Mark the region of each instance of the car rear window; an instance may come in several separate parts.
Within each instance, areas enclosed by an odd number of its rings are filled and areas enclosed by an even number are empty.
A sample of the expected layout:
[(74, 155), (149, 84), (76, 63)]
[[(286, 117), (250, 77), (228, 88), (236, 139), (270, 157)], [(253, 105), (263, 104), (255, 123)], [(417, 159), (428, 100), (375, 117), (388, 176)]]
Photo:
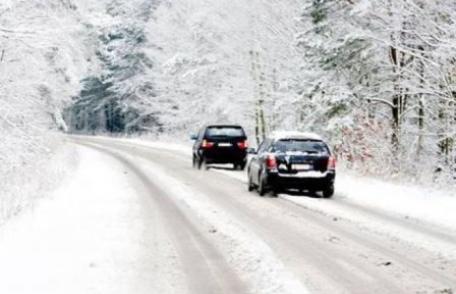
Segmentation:
[(218, 127), (208, 127), (206, 134), (207, 137), (245, 137), (245, 133), (241, 127), (236, 127), (224, 126)]
[(325, 143), (321, 141), (309, 140), (304, 140), (288, 139), (286, 140), (280, 140), (274, 143), (273, 148), (273, 152), (302, 152), (314, 154), (329, 154), (329, 148)]

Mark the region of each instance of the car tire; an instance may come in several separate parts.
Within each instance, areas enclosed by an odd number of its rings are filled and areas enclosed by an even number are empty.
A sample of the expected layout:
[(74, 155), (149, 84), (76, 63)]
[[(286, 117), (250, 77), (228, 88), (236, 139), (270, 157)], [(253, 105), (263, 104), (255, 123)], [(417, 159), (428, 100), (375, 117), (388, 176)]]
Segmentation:
[(252, 178), (249, 172), (248, 177), (248, 191), (250, 192), (254, 190), (255, 189), (255, 185), (253, 183)]
[(266, 185), (265, 180), (260, 174), (259, 180), (259, 184), (257, 188), (258, 193), (260, 196), (264, 196), (265, 195), (267, 191), (266, 190)]
[(334, 194), (335, 191), (334, 186), (332, 183), (331, 185), (327, 187), (322, 191), (323, 193), (323, 197), (326, 198), (331, 198)]
[(197, 159), (195, 155), (193, 155), (192, 162), (192, 166), (193, 168), (197, 168), (198, 164), (198, 163)]
[(205, 170), (209, 170), (209, 166), (206, 160), (204, 159), (203, 158), (201, 165), (202, 165), (202, 169)]
[(272, 190), (272, 194), (271, 192), (272, 197), (278, 197), (278, 196), (281, 191), (282, 190), (276, 187), (273, 187)]
[(198, 170), (201, 170), (203, 167), (204, 159), (200, 158), (201, 159), (197, 160), (197, 166)]
[(238, 170), (243, 171), (245, 169), (246, 165), (246, 163), (244, 162), (235, 162), (237, 163), (233, 163), (233, 168), (234, 170)]

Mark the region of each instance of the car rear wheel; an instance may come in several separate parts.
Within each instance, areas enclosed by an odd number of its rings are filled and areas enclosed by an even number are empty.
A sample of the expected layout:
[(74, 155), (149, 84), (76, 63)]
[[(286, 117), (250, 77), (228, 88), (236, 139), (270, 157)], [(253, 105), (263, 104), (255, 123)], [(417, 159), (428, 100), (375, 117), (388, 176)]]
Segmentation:
[(264, 178), (260, 174), (259, 180), (259, 184), (257, 189), (260, 196), (264, 196), (266, 193), (267, 192), (266, 187), (266, 182)]
[(278, 196), (281, 191), (281, 189), (277, 187), (273, 187), (272, 190), (271, 196), (272, 195), (274, 197), (278, 197)]
[(244, 162), (236, 162), (238, 163), (234, 163), (233, 166), (234, 170), (241, 170), (241, 171), (245, 169), (246, 163)]
[(254, 190), (255, 189), (255, 185), (253, 183), (251, 175), (249, 173), (248, 180), (248, 191), (250, 192)]
[(325, 190), (323, 190), (323, 197), (326, 198), (331, 198), (334, 194), (335, 191), (334, 186), (333, 184), (325, 188)]
[(209, 166), (206, 160), (204, 158), (202, 161), (202, 169), (205, 170), (209, 170)]
[(198, 163), (197, 159), (195, 155), (193, 155), (192, 164), (193, 168), (197, 168), (198, 167)]
[(199, 158), (201, 159), (197, 160), (197, 166), (199, 170), (203, 169), (207, 169), (206, 168), (207, 165), (205, 160), (203, 159), (205, 158)]

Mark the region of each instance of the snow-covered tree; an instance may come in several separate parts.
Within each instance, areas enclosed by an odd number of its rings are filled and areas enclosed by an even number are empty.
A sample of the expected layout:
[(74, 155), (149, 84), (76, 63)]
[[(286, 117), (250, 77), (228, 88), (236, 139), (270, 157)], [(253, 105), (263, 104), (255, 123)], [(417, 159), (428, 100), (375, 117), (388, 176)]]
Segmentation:
[[(405, 170), (409, 172), (419, 171), (418, 166), (429, 172), (433, 172), (440, 160), (453, 164), (454, 160), (449, 158), (453, 151), (452, 139), (447, 140), (454, 135), (453, 83), (449, 77), (454, 69), (452, 65), (454, 42), (450, 41), (454, 35), (454, 4), (442, 1), (414, 1), (410, 0), (392, 1), (387, 0), (375, 1), (364, 0), (354, 1), (307, 1), (302, 18), (303, 28), (297, 43), (305, 51), (306, 61), (310, 70), (309, 80), (313, 86), (312, 97), (316, 94), (321, 96), (316, 104), (320, 107), (328, 99), (336, 109), (347, 109), (338, 118), (348, 118), (348, 125), (342, 126), (342, 130), (348, 128), (353, 131), (368, 120), (370, 125), (382, 125), (385, 129), (371, 136), (364, 134), (371, 142), (367, 149), (371, 155), (380, 162), (385, 159), (392, 159), (390, 166), (396, 171)], [(380, 144), (382, 150), (377, 149), (386, 133), (390, 138), (389, 144)], [(355, 140), (345, 145), (357, 145)], [(336, 131), (343, 135), (339, 127)], [(340, 99), (344, 101), (341, 108)], [(363, 112), (361, 116), (354, 114)]]
[(99, 11), (100, 2), (86, 1), (63, 1), (57, 0), (33, 1), (5, 0), (0, 2), (0, 137), (0, 175), (2, 182), (0, 201), (0, 222), (15, 213), (34, 199), (40, 196), (41, 190), (47, 184), (34, 177), (36, 171), (51, 176), (52, 165), (47, 162), (56, 149), (62, 144), (55, 132), (59, 129), (65, 131), (66, 127), (61, 114), (64, 105), (80, 88), (79, 80), (89, 71), (89, 59), (91, 48), (89, 23), (94, 19), (101, 21), (99, 17), (91, 19), (91, 11)]
[(107, 14), (113, 19), (106, 26), (99, 28), (98, 47), (95, 53), (100, 65), (100, 69), (95, 76), (91, 76), (82, 80), (83, 89), (78, 96), (74, 98), (74, 103), (66, 111), (67, 120), (73, 130), (84, 131), (105, 131), (114, 133), (123, 132), (134, 132), (147, 130), (152, 131), (160, 131), (160, 125), (155, 97), (154, 85), (150, 73), (154, 66), (153, 57), (146, 54), (147, 40), (144, 30), (154, 11), (157, 1), (141, 0), (130, 2), (113, 0), (107, 6)]

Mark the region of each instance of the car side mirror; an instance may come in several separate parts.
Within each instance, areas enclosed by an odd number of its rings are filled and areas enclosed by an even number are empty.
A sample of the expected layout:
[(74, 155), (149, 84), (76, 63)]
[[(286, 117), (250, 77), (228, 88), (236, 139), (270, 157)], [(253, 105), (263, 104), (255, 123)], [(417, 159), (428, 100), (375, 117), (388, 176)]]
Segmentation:
[(252, 154), (253, 155), (257, 154), (257, 150), (254, 148), (248, 148), (247, 151), (248, 154)]
[(194, 134), (193, 134), (190, 136), (191, 140), (196, 141), (198, 138), (198, 136)]

